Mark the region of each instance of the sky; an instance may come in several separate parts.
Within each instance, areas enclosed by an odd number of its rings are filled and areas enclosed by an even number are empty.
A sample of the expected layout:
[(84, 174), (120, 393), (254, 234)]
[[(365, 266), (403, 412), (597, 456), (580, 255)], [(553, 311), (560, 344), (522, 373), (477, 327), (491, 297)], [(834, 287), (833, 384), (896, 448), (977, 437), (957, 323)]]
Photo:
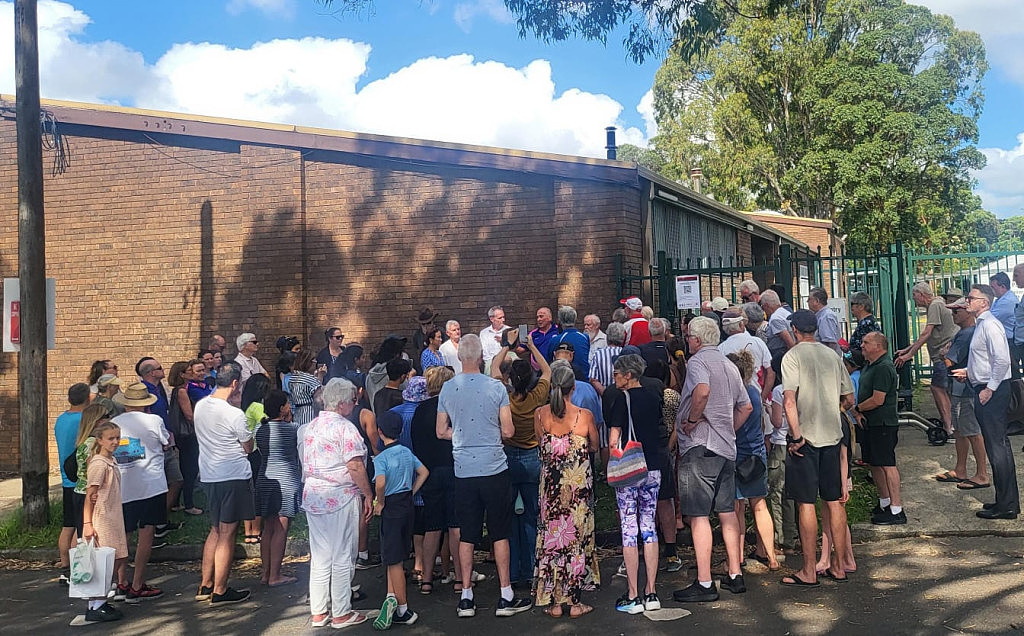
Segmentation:
[[(375, 0), (370, 9), (350, 14), (316, 0), (178, 0), (174, 3), (132, 0), (39, 0), (41, 93), (43, 97), (428, 139), (598, 157), (604, 157), (604, 127), (618, 126), (618, 142), (644, 145), (656, 132), (650, 91), (660, 60), (637, 64), (625, 57), (621, 33), (611, 34), (607, 43), (580, 41), (546, 44), (529, 35), (523, 39), (501, 0)], [(991, 68), (985, 79), (986, 103), (980, 122), (980, 146), (989, 163), (975, 175), (984, 206), (1001, 217), (1024, 213), (1024, 119), (1024, 0), (919, 0), (931, 10), (953, 16), (959, 26), (982, 34)], [(14, 93), (13, 2), (0, 0), (0, 93)]]

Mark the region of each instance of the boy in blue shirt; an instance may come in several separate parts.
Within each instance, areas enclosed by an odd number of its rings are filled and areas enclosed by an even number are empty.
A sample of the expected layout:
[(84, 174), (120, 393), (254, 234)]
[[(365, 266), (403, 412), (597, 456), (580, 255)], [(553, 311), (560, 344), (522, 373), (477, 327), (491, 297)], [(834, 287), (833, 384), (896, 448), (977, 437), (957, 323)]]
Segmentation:
[(426, 468), (415, 456), (410, 449), (397, 441), (403, 429), (403, 418), (392, 410), (381, 415), (377, 422), (378, 432), (385, 445), (384, 449), (374, 458), (376, 498), (374, 512), (381, 517), (380, 536), (382, 562), (387, 566), (388, 594), (373, 625), (376, 630), (386, 630), (394, 623), (411, 625), (418, 619), (417, 614), (408, 610), (404, 567), (403, 563), (408, 554), (412, 538), (413, 522), (413, 495), (420, 489), (429, 474)]

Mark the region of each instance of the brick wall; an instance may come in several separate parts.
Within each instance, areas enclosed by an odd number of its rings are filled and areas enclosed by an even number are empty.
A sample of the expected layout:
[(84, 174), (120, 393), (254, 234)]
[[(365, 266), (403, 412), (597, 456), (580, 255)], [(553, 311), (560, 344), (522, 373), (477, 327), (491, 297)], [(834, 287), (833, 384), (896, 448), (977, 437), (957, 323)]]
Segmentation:
[[(489, 305), (504, 304), (508, 324), (531, 323), (537, 305), (575, 304), (580, 316), (596, 311), (606, 322), (615, 303), (614, 254), (640, 263), (640, 191), (630, 186), (521, 172), (393, 161), (382, 158), (187, 137), (159, 136), (67, 125), (73, 163), (65, 175), (45, 178), (47, 275), (57, 279), (57, 349), (49, 353), (48, 427), (66, 405), (66, 387), (85, 379), (92, 360), (110, 358), (119, 364), (122, 377), (133, 377), (134, 362), (146, 354), (165, 364), (190, 358), (212, 333), (225, 334), (231, 352), (236, 335), (250, 330), (260, 335), (260, 360), (270, 369), (276, 359), (275, 339), (281, 334), (298, 335), (316, 349), (323, 345), (322, 329), (341, 325), (350, 341), (360, 341), (372, 349), (387, 332), (412, 333), (418, 306), (426, 304), (463, 324), (464, 333), (482, 329)], [(14, 121), (0, 119), (0, 212), (5, 230), (0, 236), (0, 276), (17, 276), (17, 184)], [(0, 353), (0, 443), (8, 451), (0, 455), (0, 471), (18, 470), (17, 355)], [(51, 443), (51, 470), (56, 470), (56, 452)]]

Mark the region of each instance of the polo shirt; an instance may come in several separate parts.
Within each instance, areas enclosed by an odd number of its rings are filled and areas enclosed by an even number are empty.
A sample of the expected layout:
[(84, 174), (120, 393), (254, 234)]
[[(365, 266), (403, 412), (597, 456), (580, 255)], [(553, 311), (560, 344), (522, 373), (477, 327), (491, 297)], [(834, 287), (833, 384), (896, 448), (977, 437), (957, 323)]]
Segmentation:
[(861, 372), (857, 394), (857, 404), (861, 403), (871, 397), (875, 391), (883, 391), (886, 395), (883, 404), (877, 408), (862, 412), (869, 427), (886, 426), (899, 426), (897, 403), (898, 374), (890, 356), (886, 353), (873, 363), (867, 363)]
[(564, 329), (561, 334), (552, 338), (549, 345), (549, 350), (547, 357), (549, 361), (553, 358), (554, 352), (559, 344), (563, 342), (567, 342), (573, 345), (574, 349), (573, 365), (579, 368), (582, 372), (584, 378), (589, 377), (590, 367), (590, 339), (586, 334), (572, 327)]
[[(545, 359), (550, 360), (551, 341), (562, 332), (556, 325), (552, 324), (545, 333), (538, 328), (533, 329), (529, 334), (534, 344), (540, 353)], [(534, 368), (539, 369), (536, 361), (532, 361)]]
[(160, 417), (166, 426), (169, 408), (168, 397), (162, 383), (158, 385), (153, 384), (147, 381), (143, 380), (144, 385), (146, 386), (149, 392), (157, 398), (155, 403), (149, 406), (149, 412)]

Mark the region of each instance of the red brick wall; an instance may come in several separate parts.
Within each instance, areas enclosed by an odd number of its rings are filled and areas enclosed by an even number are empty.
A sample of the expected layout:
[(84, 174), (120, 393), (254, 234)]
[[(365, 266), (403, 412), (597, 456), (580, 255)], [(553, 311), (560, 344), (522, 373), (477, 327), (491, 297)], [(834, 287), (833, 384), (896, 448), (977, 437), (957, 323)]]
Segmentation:
[[(185, 138), (159, 138), (160, 146), (143, 135), (69, 126), (72, 167), (63, 175), (46, 178), (47, 275), (57, 279), (57, 350), (49, 352), (49, 423), (66, 407), (66, 388), (85, 379), (93, 359), (110, 358), (119, 364), (122, 377), (134, 378), (133, 365), (142, 355), (154, 355), (168, 370), (172, 362), (190, 358), (212, 333), (223, 333), (232, 353), (234, 337), (246, 330), (260, 335), (260, 360), (270, 369), (276, 359), (275, 339), (282, 334), (298, 335), (315, 348), (323, 346), (322, 329), (333, 324), (372, 349), (387, 332), (412, 333), (418, 306), (429, 303), (445, 318), (459, 318), (466, 333), (484, 328), (489, 305), (504, 304), (508, 323), (532, 322), (537, 305), (573, 304), (582, 315), (596, 311), (606, 322), (615, 303), (614, 254), (621, 253), (637, 264), (641, 256), (639, 190), (627, 186), (515, 172), (403, 163), (377, 158)], [(14, 121), (0, 119), (0, 212), (5, 230), (0, 236), (0, 276), (17, 276), (17, 185)], [(0, 445), (0, 472), (18, 469), (17, 355), (0, 353)], [(51, 469), (56, 470), (56, 453), (51, 444)]]

